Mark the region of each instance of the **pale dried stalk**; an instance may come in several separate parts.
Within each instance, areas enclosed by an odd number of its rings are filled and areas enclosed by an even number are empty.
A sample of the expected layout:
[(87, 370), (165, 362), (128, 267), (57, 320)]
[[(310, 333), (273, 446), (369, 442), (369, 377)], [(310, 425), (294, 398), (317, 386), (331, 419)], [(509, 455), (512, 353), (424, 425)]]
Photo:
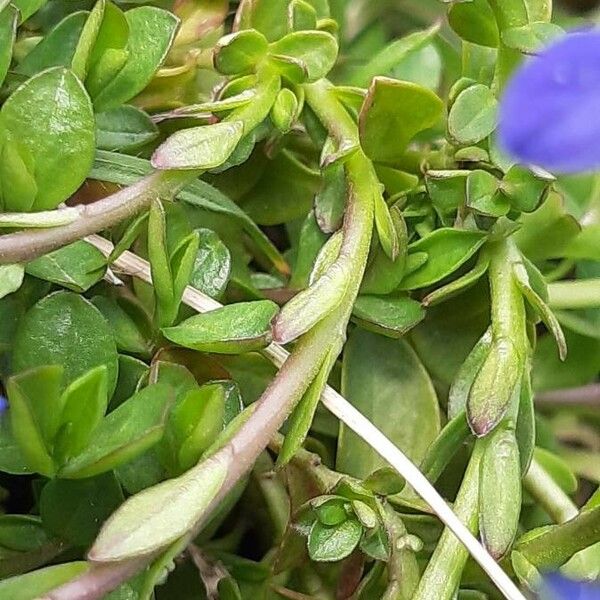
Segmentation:
[[(449, 506), (432, 485), (408, 457), (350, 403), (332, 388), (327, 385), (321, 399), (326, 408), (364, 440), (401, 475), (463, 544), (508, 600), (525, 600), (519, 589), (453, 512)], [(116, 270), (152, 284), (149, 262), (129, 252), (125, 252), (115, 261), (114, 266)], [(183, 303), (200, 312), (206, 312), (220, 308), (221, 304), (188, 285), (183, 296)], [(281, 367), (290, 354), (284, 348), (276, 344), (272, 344), (264, 350), (264, 354), (277, 366)], [(104, 238), (94, 235), (85, 239), (108, 256), (113, 248), (112, 244)]]

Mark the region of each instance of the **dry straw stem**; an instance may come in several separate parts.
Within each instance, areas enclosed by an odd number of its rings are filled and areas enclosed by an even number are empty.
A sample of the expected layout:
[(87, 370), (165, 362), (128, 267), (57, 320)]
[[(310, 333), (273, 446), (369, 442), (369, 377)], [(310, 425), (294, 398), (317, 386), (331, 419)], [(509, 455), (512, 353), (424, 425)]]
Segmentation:
[[(363, 439), (403, 477), (432, 509), (440, 519), (459, 539), (508, 600), (526, 600), (514, 583), (465, 526), (457, 517), (446, 502), (411, 460), (378, 429), (345, 399), (332, 388), (327, 385), (321, 398), (325, 407)], [(124, 252), (113, 264), (115, 271), (135, 277), (151, 285), (152, 281), (149, 263), (141, 258), (129, 252)], [(183, 303), (200, 312), (206, 312), (220, 308), (221, 304), (188, 285), (183, 296)], [(277, 367), (281, 367), (290, 354), (282, 347), (276, 344), (270, 344), (263, 352)], [(113, 249), (113, 245), (102, 237), (94, 235), (85, 239), (108, 256)]]

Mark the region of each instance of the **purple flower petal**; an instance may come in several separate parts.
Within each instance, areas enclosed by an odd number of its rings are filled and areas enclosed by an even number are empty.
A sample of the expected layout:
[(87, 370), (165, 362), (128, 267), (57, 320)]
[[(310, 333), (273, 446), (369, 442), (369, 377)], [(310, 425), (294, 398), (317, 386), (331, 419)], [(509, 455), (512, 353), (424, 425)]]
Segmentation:
[(8, 401), (6, 397), (0, 393), (0, 414), (1, 414), (7, 410), (9, 406)]
[(600, 29), (569, 33), (553, 43), (536, 56), (528, 59), (516, 73), (508, 85), (500, 105), (499, 138), (501, 147), (520, 162), (537, 165), (554, 172), (578, 172), (600, 168)]
[(578, 582), (570, 580), (555, 573), (545, 576), (545, 594), (542, 596), (543, 600), (600, 600), (600, 587), (596, 584)]

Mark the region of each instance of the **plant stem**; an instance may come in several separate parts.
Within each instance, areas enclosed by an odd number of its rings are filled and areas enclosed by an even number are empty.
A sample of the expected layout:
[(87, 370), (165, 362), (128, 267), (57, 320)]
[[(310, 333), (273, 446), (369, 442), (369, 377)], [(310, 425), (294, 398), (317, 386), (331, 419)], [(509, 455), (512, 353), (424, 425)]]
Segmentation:
[(600, 277), (593, 279), (585, 279), (574, 281), (564, 281), (553, 283), (548, 286), (549, 300), (550, 307), (556, 309), (573, 309), (596, 308), (600, 308)]
[(554, 480), (537, 461), (533, 459), (529, 469), (523, 480), (523, 484), (527, 490), (556, 523), (562, 523), (571, 519), (578, 514), (578, 510), (575, 505)]
[(490, 250), (490, 259), (489, 272), (491, 303), (491, 323), (494, 340), (503, 338), (512, 340), (520, 355), (522, 362), (526, 357), (527, 340), (526, 327), (526, 315), (523, 297), (516, 283), (512, 265), (518, 258), (518, 252), (512, 239), (508, 238), (495, 243)]
[(600, 383), (595, 383), (579, 387), (551, 390), (537, 393), (535, 397), (536, 404), (547, 406), (591, 407), (596, 409), (600, 404)]
[(65, 225), (49, 229), (26, 230), (6, 235), (0, 237), (0, 264), (9, 264), (30, 261), (44, 254), (92, 234), (109, 228), (147, 208), (153, 199), (172, 197), (187, 183), (198, 176), (199, 171), (163, 171), (150, 174), (134, 184), (92, 204), (75, 207), (80, 212), (77, 219)]
[[(455, 536), (450, 529), (446, 527), (423, 574), (412, 600), (449, 600), (453, 597), (461, 579), (463, 570), (469, 555), (467, 550)], [(480, 464), (484, 446), (481, 440), (477, 440), (454, 505), (454, 511), (456, 515), (468, 528), (472, 534), (476, 534), (478, 530), (478, 523)]]

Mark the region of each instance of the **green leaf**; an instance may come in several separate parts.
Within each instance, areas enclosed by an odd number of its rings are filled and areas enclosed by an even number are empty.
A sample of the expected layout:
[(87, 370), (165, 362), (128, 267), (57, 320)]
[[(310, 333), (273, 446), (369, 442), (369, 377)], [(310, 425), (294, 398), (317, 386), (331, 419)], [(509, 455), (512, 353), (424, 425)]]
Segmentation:
[(13, 4), (19, 9), (20, 15), (20, 22), (22, 23), (35, 13), (42, 7), (46, 4), (47, 0), (14, 0)]
[(56, 479), (47, 483), (42, 489), (39, 508), (44, 528), (58, 537), (76, 546), (87, 546), (94, 540), (102, 524), (124, 500), (120, 486), (112, 472), (92, 478), (71, 481), (62, 479)]
[(43, 365), (59, 364), (64, 366), (64, 384), (67, 385), (96, 366), (107, 365), (109, 395), (114, 390), (117, 376), (117, 351), (113, 335), (107, 323), (99, 311), (86, 299), (71, 292), (57, 292), (42, 299), (30, 309), (20, 323), (15, 338), (12, 358), (13, 370), (17, 372)]
[(423, 266), (408, 274), (402, 279), (400, 288), (405, 290), (422, 288), (434, 284), (452, 273), (472, 256), (481, 246), (485, 240), (485, 232), (462, 230), (450, 228), (441, 228), (436, 230), (409, 246), (409, 255), (423, 252), (427, 254), (427, 261)]
[(169, 408), (174, 399), (172, 389), (167, 384), (157, 383), (144, 388), (107, 415), (93, 433), (86, 449), (60, 469), (60, 476), (64, 478), (77, 479), (91, 477), (109, 471), (141, 454), (157, 443), (162, 437)]
[(380, 162), (394, 164), (403, 157), (409, 142), (418, 133), (435, 125), (442, 116), (443, 103), (433, 92), (416, 84), (383, 77), (375, 77), (370, 86), (359, 116), (359, 127), (361, 146), (370, 159)]
[(278, 311), (278, 306), (272, 301), (258, 301), (232, 304), (206, 313), (193, 316), (176, 326), (163, 329), (163, 333), (167, 339), (185, 347), (206, 352), (213, 352), (227, 354), (236, 354), (264, 348), (271, 342), (271, 322)]
[(495, 217), (499, 217), (504, 215), (510, 210), (510, 204), (505, 196), (496, 193), (499, 185), (498, 179), (486, 171), (480, 170), (476, 170), (470, 172), (467, 178), (466, 185), (466, 205), (473, 210), (480, 214)]
[(475, 266), (469, 271), (456, 279), (426, 295), (421, 302), (424, 307), (434, 306), (451, 298), (457, 295), (476, 284), (487, 271), (489, 266), (489, 259), (483, 251), (479, 256)]
[(28, 274), (59, 285), (76, 292), (84, 292), (101, 280), (106, 272), (106, 260), (101, 252), (94, 246), (82, 240), (80, 240), (69, 245), (44, 255), (28, 263), (25, 270)]
[(208, 170), (222, 165), (234, 151), (244, 132), (244, 124), (240, 121), (223, 121), (223, 122), (180, 130), (171, 135), (152, 155), (152, 166), (158, 169), (197, 169)]
[(496, 126), (497, 101), (490, 88), (482, 84), (475, 84), (462, 91), (456, 99), (450, 110), (448, 121), (448, 130), (451, 137), (459, 144), (465, 145), (474, 144), (484, 139), (493, 132)]
[(68, 386), (60, 400), (60, 404), (63, 408), (60, 417), (60, 424), (54, 442), (53, 457), (59, 465), (76, 456), (86, 448), (94, 431), (101, 421), (106, 411), (108, 402), (107, 385), (107, 370), (105, 364), (93, 369), (76, 380)]
[(144, 111), (129, 105), (124, 105), (96, 115), (96, 124), (97, 148), (110, 151), (133, 151), (156, 139), (159, 134), (158, 128)]
[(271, 109), (270, 116), (273, 123), (282, 134), (289, 132), (298, 116), (301, 108), (300, 104), (296, 95), (289, 88), (282, 88), (279, 92)]
[(577, 516), (563, 524), (550, 527), (538, 535), (518, 542), (515, 549), (519, 552), (536, 567), (541, 570), (553, 570), (562, 565), (576, 553), (600, 541), (600, 506), (596, 506), (587, 510), (582, 510)]
[(145, 356), (150, 354), (152, 347), (152, 338), (151, 323), (147, 314), (142, 307), (135, 301), (126, 297), (118, 297), (114, 299), (106, 296), (93, 296), (92, 301), (110, 325), (119, 351)]
[(345, 208), (345, 202), (347, 191), (343, 165), (333, 165), (323, 170), (322, 175), (322, 185), (314, 199), (314, 209), (315, 217), (320, 228), (325, 233), (333, 233), (341, 227)]
[(286, 35), (269, 46), (270, 55), (289, 57), (298, 62), (307, 81), (311, 82), (325, 77), (334, 65), (337, 58), (338, 47), (336, 39), (331, 35), (323, 31), (296, 31)]
[(346, 510), (347, 500), (339, 496), (322, 496), (312, 499), (311, 504), (318, 519), (323, 525), (331, 526), (335, 526), (339, 525), (348, 519), (348, 513)]
[(267, 53), (268, 49), (268, 44), (267, 40), (263, 34), (256, 30), (248, 29), (229, 34), (220, 38), (213, 51), (213, 60), (216, 70), (225, 75), (240, 75), (252, 72), (256, 66), (264, 57)]
[(12, 5), (7, 5), (0, 13), (0, 86), (3, 83), (11, 63), (13, 51), (13, 45), (15, 41), (18, 17), (18, 10)]
[(112, 562), (142, 556), (164, 547), (191, 531), (194, 526), (205, 514), (224, 482), (230, 465), (230, 457), (221, 453), (200, 463), (178, 478), (168, 480), (145, 490), (127, 500), (105, 524), (88, 555), (91, 560), (99, 562)]
[(521, 469), (518, 446), (514, 431), (499, 426), (488, 438), (482, 458), (480, 480), (479, 501), (480, 525), (483, 542), (486, 548), (497, 561), (509, 551), (517, 532), (521, 507)]
[(567, 355), (567, 347), (565, 337), (559, 322), (553, 312), (533, 288), (530, 283), (529, 277), (525, 267), (522, 263), (514, 265), (514, 270), (515, 280), (519, 289), (532, 307), (539, 315), (556, 341), (560, 359), (564, 361)]
[(509, 169), (504, 178), (501, 185), (501, 193), (507, 197), (514, 209), (524, 212), (532, 212), (538, 207), (545, 197), (549, 187), (553, 180), (551, 177), (542, 177), (534, 173), (530, 170), (519, 165), (515, 165)]
[(499, 43), (499, 34), (498, 27), (494, 13), (489, 3), (485, 0), (472, 0), (469, 2), (463, 2), (453, 3), (450, 7), (448, 13), (448, 21), (453, 30), (463, 39), (474, 44), (496, 48)]
[(60, 390), (64, 370), (59, 366), (43, 366), (25, 372), (10, 378), (7, 384), (7, 392), (10, 404), (11, 429), (18, 445), (30, 468), (46, 476), (52, 476), (55, 470), (51, 455), (52, 442), (59, 428), (62, 405)]
[(125, 15), (130, 31), (126, 49), (128, 54), (126, 61), (118, 72), (94, 97), (94, 106), (97, 112), (102, 112), (118, 106), (126, 102), (135, 96), (146, 87), (164, 60), (172, 44), (178, 25), (178, 18), (170, 12), (153, 6), (140, 6), (127, 11)]
[(386, 255), (393, 261), (395, 261), (400, 251), (399, 246), (400, 242), (390, 210), (382, 196), (378, 194), (375, 196), (374, 209), (375, 224), (380, 244)]
[[(344, 350), (342, 378), (342, 393), (349, 401), (380, 429), (414, 461), (420, 462), (430, 444), (436, 437), (440, 429), (440, 419), (437, 399), (429, 377), (415, 353), (405, 341), (386, 338), (356, 328), (350, 335)], [(341, 425), (338, 446), (336, 469), (353, 476), (364, 478), (386, 464), (370, 446), (345, 426)]]
[(0, 265), (0, 299), (16, 291), (20, 288), (23, 281), (25, 270), (23, 266), (19, 264), (13, 264), (11, 265)]
[[(398, 206), (391, 206), (390, 212), (398, 240), (398, 245), (400, 252), (396, 260), (392, 261), (381, 248), (376, 249), (374, 255), (368, 265), (361, 284), (361, 294), (389, 294), (397, 289), (402, 278), (409, 269), (407, 261), (407, 241), (408, 235), (406, 223)], [(427, 258), (426, 254), (420, 253), (422, 259), (417, 266), (421, 266)]]
[(2, 515), (0, 518), (0, 547), (4, 550), (10, 550), (23, 553), (36, 550), (49, 541), (49, 537), (42, 526), (41, 520), (37, 517), (26, 515)]
[(491, 349), (492, 343), (492, 333), (491, 328), (490, 327), (478, 341), (460, 366), (450, 387), (448, 399), (448, 418), (453, 419), (466, 409), (466, 406), (472, 385)]
[(79, 10), (68, 15), (50, 30), (43, 38), (24, 58), (16, 67), (15, 72), (31, 77), (50, 67), (69, 67), (80, 36), (89, 13)]
[(443, 216), (452, 215), (466, 202), (466, 185), (467, 177), (470, 172), (463, 170), (429, 170), (425, 175), (425, 183), (433, 205), (438, 212)]
[(89, 568), (89, 563), (82, 561), (55, 565), (6, 579), (0, 582), (0, 596), (5, 600), (29, 600), (40, 596), (86, 572)]
[(419, 467), (421, 471), (431, 483), (435, 483), (458, 451), (469, 437), (470, 433), (464, 410), (448, 421), (435, 440), (429, 447), (425, 456)]
[(353, 320), (360, 326), (370, 331), (393, 338), (400, 338), (425, 318), (425, 312), (420, 303), (406, 296), (390, 297), (383, 297), (364, 295), (359, 295), (355, 302), (352, 315)]
[[(29, 466), (29, 461), (23, 452), (20, 445), (14, 435), (12, 428), (12, 420), (11, 416), (12, 412), (9, 408), (0, 419), (0, 469), (6, 473), (19, 475), (28, 474), (32, 472)], [(48, 465), (45, 454), (41, 454), (42, 464)]]
[(339, 525), (333, 526), (328, 526), (323, 524), (317, 520), (311, 528), (308, 540), (308, 551), (311, 559), (318, 562), (330, 562), (339, 561), (348, 556), (352, 553), (358, 544), (362, 536), (363, 530), (362, 526), (356, 519), (348, 519)]
[(518, 27), (513, 27), (503, 30), (501, 35), (502, 41), (507, 47), (515, 49), (523, 53), (530, 54), (534, 53), (562, 34), (564, 34), (564, 30), (559, 26), (553, 23), (545, 22), (533, 22), (524, 26)]
[[(67, 69), (56, 67), (34, 76), (18, 88), (3, 105), (0, 111), (0, 122), (7, 131), (18, 140), (30, 155), (34, 166), (34, 174), (37, 190), (33, 210), (53, 209), (78, 189), (88, 174), (93, 162), (95, 141), (93, 112), (91, 102), (80, 81)], [(57, 104), (56, 97), (61, 97), (61, 102)], [(67, 163), (69, 168), (64, 168)]]
[(243, 0), (240, 4), (237, 15), (236, 21), (236, 29), (246, 29), (253, 28), (259, 31), (265, 35), (269, 41), (275, 40), (280, 38), (287, 33), (287, 28), (288, 24), (287, 15), (289, 0)]
[(92, 9), (84, 25), (72, 58), (71, 67), (74, 73), (80, 80), (84, 81), (86, 77), (91, 57), (92, 51), (102, 25), (107, 0), (98, 0)]
[(336, 344), (332, 343), (332, 347), (320, 367), (315, 377), (288, 419), (288, 426), (283, 444), (277, 460), (277, 465), (282, 466), (288, 463), (303, 444), (308, 434), (323, 391), (326, 385), (330, 373), (341, 350), (342, 344)]
[(199, 246), (190, 278), (190, 285), (212, 298), (220, 298), (225, 290), (230, 277), (232, 260), (230, 252), (226, 245), (222, 242), (217, 233), (209, 229), (198, 229), (199, 241)]
[[(390, 43), (377, 52), (367, 63), (356, 68), (350, 75), (350, 84), (356, 86), (367, 87), (375, 76), (390, 75), (394, 69), (410, 56), (430, 43), (439, 30), (439, 26), (434, 26), (429, 29), (412, 33)], [(405, 79), (400, 76), (399, 79)]]
[(179, 473), (187, 470), (197, 463), (203, 452), (210, 447), (223, 428), (225, 404), (225, 390), (222, 384), (216, 383), (211, 383), (189, 391), (178, 400), (171, 411), (166, 425), (163, 443), (169, 454), (170, 468), (172, 472)]
[(520, 249), (530, 260), (538, 262), (547, 258), (562, 257), (571, 242), (576, 241), (581, 231), (581, 227), (576, 219), (565, 210), (563, 197), (556, 193), (550, 193), (546, 201), (541, 204), (539, 208), (530, 214), (521, 214), (520, 221), (523, 227), (514, 234), (515, 240)]
[(129, 40), (130, 29), (127, 18), (122, 10), (114, 4), (108, 0), (102, 3), (102, 19), (98, 30), (91, 28), (95, 36), (89, 55), (85, 57), (86, 61), (85, 67), (87, 74), (85, 83), (91, 97), (95, 98), (114, 78), (125, 64), (129, 56), (129, 52), (126, 48)]

